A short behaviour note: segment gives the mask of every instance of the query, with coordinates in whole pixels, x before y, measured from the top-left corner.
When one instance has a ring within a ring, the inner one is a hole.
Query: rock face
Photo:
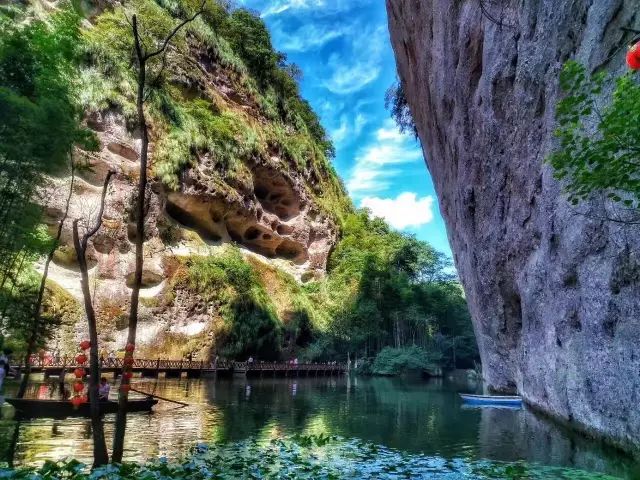
[[[390,31],[401,79],[436,187],[458,271],[466,291],[480,348],[485,378],[491,390],[520,392],[529,404],[591,433],[601,435],[630,450],[640,445],[640,276],[640,231],[637,226],[627,226],[602,220],[602,205],[595,202],[572,209],[544,161],[553,146],[554,113],[558,95],[558,74],[563,63],[573,57],[593,68],[621,69],[624,51],[614,54],[618,45],[630,38],[619,27],[637,27],[638,0],[535,0],[496,2],[476,0],[387,0]]]
[[[170,191],[158,181],[151,181],[145,230],[145,251],[139,340],[142,348],[152,352],[167,334],[182,334],[185,338],[202,337],[196,348],[204,348],[212,342],[208,331],[215,316],[206,306],[197,305],[197,299],[179,296],[169,305],[158,305],[172,272],[175,257],[214,254],[217,247],[232,243],[304,281],[324,275],[329,252],[337,240],[337,228],[320,210],[306,189],[304,174],[280,166],[281,159],[273,157],[267,162],[260,160],[250,166],[251,178],[241,184],[223,185],[207,179],[207,158],[186,170],[176,191]],[[81,229],[87,221],[94,222],[105,177],[110,169],[117,172],[110,185],[102,227],[89,243],[87,255],[102,344],[109,348],[117,348],[125,342],[128,309],[135,267],[134,247],[135,223],[132,213],[132,199],[137,187],[140,141],[129,131],[123,116],[113,110],[90,115],[86,123],[96,134],[101,146],[98,152],[75,151],[76,164],[87,163],[90,168],[79,169],[74,180],[74,194],[70,205],[69,219],[82,218]],[[72,238],[71,221],[67,221],[50,272],[50,279],[81,300],[80,279]],[[52,179],[54,188],[47,198],[45,220],[54,235],[63,214],[71,178]]]

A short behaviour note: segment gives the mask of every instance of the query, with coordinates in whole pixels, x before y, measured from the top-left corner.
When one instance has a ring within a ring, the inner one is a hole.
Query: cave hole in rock
[[[216,242],[222,239],[220,233],[214,230],[212,225],[208,225],[207,219],[211,219],[214,223],[218,223],[219,219],[214,218],[207,205],[206,210],[202,208],[201,216],[197,216],[193,210],[167,199],[165,209],[167,216],[182,226],[197,232],[203,239]],[[135,229],[133,238],[135,239]]]
[[[142,277],[141,288],[145,289],[154,287],[158,285],[163,281],[163,277],[159,274],[149,270],[143,270]],[[126,284],[128,288],[132,288],[134,284],[135,278],[135,272],[132,272],[126,275]]]
[[[138,153],[132,148],[126,145],[116,142],[112,142],[107,145],[107,149],[112,153],[133,162],[138,161],[139,157]]]
[[[262,167],[256,169],[253,173],[254,193],[264,211],[277,215],[282,220],[288,220],[298,215],[301,209],[298,195],[288,181],[284,178],[282,174],[268,168]]]
[[[250,227],[245,233],[243,238],[247,241],[253,241],[259,238],[261,234],[260,230],[254,227]]]
[[[293,234],[294,228],[288,225],[282,224],[281,224],[277,226],[276,230],[279,235],[284,236]]]
[[[283,258],[287,260],[293,261],[295,263],[300,264],[304,263],[307,259],[307,254],[303,246],[298,243],[292,241],[288,239],[284,239],[276,248],[275,253],[277,257]]]
[[[115,245],[115,239],[109,235],[101,234],[97,234],[93,239],[93,245],[95,250],[99,253],[105,254],[109,254],[113,249]]]
[[[106,124],[103,117],[100,113],[95,112],[88,117],[86,122],[88,127],[92,130],[98,132],[104,132],[106,129]]]

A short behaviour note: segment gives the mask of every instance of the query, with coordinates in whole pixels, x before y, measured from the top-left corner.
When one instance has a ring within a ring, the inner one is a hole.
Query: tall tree
[[[121,463],[123,453],[126,424],[129,379],[124,370],[129,365],[133,356],[137,333],[139,295],[142,283],[146,208],[145,201],[147,193],[147,179],[149,136],[148,126],[145,113],[145,101],[147,97],[148,78],[148,67],[151,61],[157,58],[163,59],[152,83],[159,79],[165,66],[164,57],[172,39],[188,24],[192,22],[203,13],[206,0],[203,0],[199,7],[193,15],[177,24],[165,38],[161,40],[156,48],[152,50],[148,50],[142,38],[137,15],[132,16],[131,26],[134,42],[137,73],[137,94],[136,107],[138,127],[141,133],[142,139],[140,157],[140,171],[137,191],[135,213],[136,226],[135,249],[135,270],[131,296],[127,342],[130,347],[126,349],[125,360],[119,395],[119,407],[116,420],[113,443],[112,462]]]
[[[88,242],[100,229],[106,201],[106,196],[111,178],[115,173],[110,170],[105,179],[102,192],[99,211],[93,226],[87,225],[85,234],[80,237],[79,228],[80,219],[73,220],[73,239],[78,263],[81,274],[81,285],[89,332],[90,348],[90,360],[89,395],[92,431],[94,447],[94,467],[106,464],[109,460],[104,433],[104,426],[100,415],[99,396],[99,383],[100,373],[98,351],[98,339],[96,317],[93,305],[89,280],[86,253]]]

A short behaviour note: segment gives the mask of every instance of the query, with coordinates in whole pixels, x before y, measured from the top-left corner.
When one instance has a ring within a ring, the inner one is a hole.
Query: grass
[[[301,97],[297,84],[285,67],[279,66],[278,54],[273,48],[262,20],[246,11],[229,11],[222,3],[210,1],[205,12],[174,39],[166,57],[166,65],[157,82],[149,87],[147,107],[152,139],[155,144],[153,160],[155,174],[171,189],[179,189],[181,173],[205,160],[214,188],[229,191],[247,183],[250,169],[257,163],[271,163],[273,154],[277,152],[284,160],[285,168],[305,178],[312,178],[307,190],[323,213],[339,224],[344,215],[352,210],[352,205],[330,162],[333,149],[315,114]],[[86,88],[81,89],[80,103],[87,111],[117,108],[132,122],[135,118],[136,81],[132,55],[132,37],[127,19],[135,12],[143,28],[146,45],[156,45],[177,21],[193,9],[190,0],[135,0],[125,9],[120,6],[99,15],[91,28],[82,32],[88,59],[80,77]],[[235,98],[243,98],[247,105],[240,105],[222,95],[216,78],[226,78],[235,91]],[[162,68],[159,60],[149,66],[148,76],[152,77]]]

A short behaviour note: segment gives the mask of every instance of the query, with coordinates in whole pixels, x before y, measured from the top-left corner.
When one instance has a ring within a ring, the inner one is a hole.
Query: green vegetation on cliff
[[[251,187],[253,169],[262,164],[304,180],[301,186],[326,217],[332,218],[339,231],[339,240],[330,257],[327,276],[302,283],[275,267],[231,248],[218,255],[177,260],[162,298],[156,301],[170,308],[180,290],[201,299],[211,312],[213,349],[222,356],[243,359],[250,355],[262,359],[291,358],[319,360],[374,358],[381,351],[374,372],[396,372],[400,366],[424,369],[436,364],[471,366],[477,355],[463,293],[450,273],[450,264],[427,244],[391,230],[386,223],[354,208],[332,166],[333,147],[317,116],[299,92],[300,69],[273,48],[265,23],[253,13],[215,1],[207,1],[204,13],[178,33],[165,53],[148,65],[150,75],[145,102],[153,143],[152,172],[166,190],[183,189],[185,173],[207,176],[200,184],[224,198],[236,198]],[[51,13],[39,8],[3,8],[0,12],[0,112],[0,123],[0,159],[6,185],[23,174],[26,187],[20,191],[20,208],[2,210],[14,216],[7,249],[14,253],[10,271],[16,271],[23,261],[30,266],[51,243],[41,226],[42,214],[37,194],[49,175],[61,173],[74,146],[82,150],[92,149],[94,140],[81,125],[106,112],[121,113],[134,136],[136,83],[130,19],[134,12],[143,28],[143,41],[152,46],[201,3],[194,0],[135,0],[125,3],[107,1],[87,12],[63,2]],[[15,330],[13,337],[20,338],[19,326],[29,317],[30,308],[8,309],[11,304],[33,304],[26,290],[15,289],[16,280],[3,285],[3,329]],[[122,306],[100,305],[99,310],[110,312],[105,323],[117,330],[122,322]],[[192,339],[182,345],[191,352],[199,345]],[[0,201],[13,202],[11,195],[0,192]]]
[[[345,221],[343,235],[331,257],[326,278],[301,284],[288,274],[254,257],[243,258],[237,249],[228,247],[221,254],[185,259],[173,273],[171,287],[165,294],[165,302],[172,303],[177,290],[186,289],[214,308],[216,313],[213,324],[215,354],[244,360],[250,355],[263,360],[298,357],[302,360],[343,360],[349,352],[354,360],[358,357],[365,373],[394,374],[406,369],[427,370],[439,366],[473,367],[478,355],[469,315],[461,288],[449,272],[449,262],[431,247],[409,235],[394,232],[381,219],[371,219],[366,211],[349,214]]]
[[[611,214],[612,220],[625,221],[626,209],[637,210],[640,200],[640,156],[636,142],[640,134],[640,84],[637,74],[630,73],[614,78],[605,70],[591,76],[584,66],[571,60],[564,66],[560,78],[560,85],[566,95],[557,105],[558,126],[556,134],[559,140],[559,148],[550,156],[549,161],[554,168],[556,178],[564,181],[569,200],[575,205],[597,193],[601,193],[615,204],[620,204],[621,208]],[[605,101],[604,96],[612,84],[613,88],[610,101]]]
[[[302,172],[312,179],[307,187],[327,214],[338,221],[351,206],[330,161],[333,147],[313,110],[300,96],[297,80],[299,68],[286,62],[286,57],[273,49],[268,31],[260,18],[245,9],[232,9],[215,1],[205,3],[205,12],[176,36],[166,55],[156,60],[147,99],[153,138],[156,142],[154,158],[155,172],[167,186],[176,189],[182,172],[206,157],[212,161],[212,173],[218,188],[232,190],[250,180],[250,167],[257,162],[269,163],[275,153],[287,161],[278,167]],[[198,5],[188,0],[167,1],[136,0],[102,13],[95,19],[95,26],[82,32],[89,61],[83,68],[84,81],[87,85],[82,106],[90,112],[113,108],[121,109],[128,119],[135,115],[136,78],[129,64],[133,47],[128,19],[135,11],[141,24],[150,26],[144,33],[146,42],[152,44],[165,36],[177,19]]]

